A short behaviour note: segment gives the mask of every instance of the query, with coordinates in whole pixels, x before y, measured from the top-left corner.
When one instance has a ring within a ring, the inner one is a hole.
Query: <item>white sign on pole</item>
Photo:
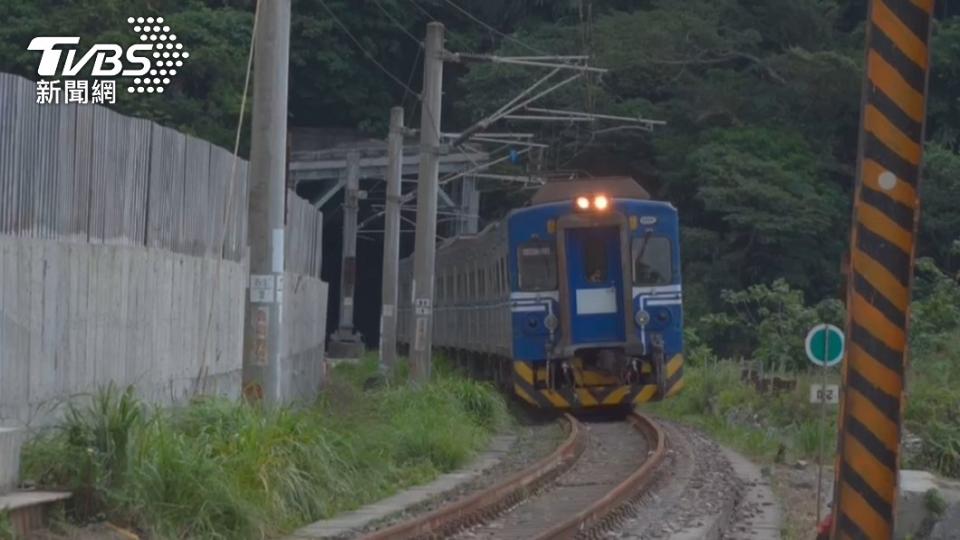
[[[810,389],[810,403],[820,403],[837,404],[839,400],[839,386],[836,384],[828,384],[824,385],[818,384],[811,384]]]
[[[254,303],[273,303],[275,296],[275,282],[274,275],[270,274],[262,275],[250,275],[250,300]]]

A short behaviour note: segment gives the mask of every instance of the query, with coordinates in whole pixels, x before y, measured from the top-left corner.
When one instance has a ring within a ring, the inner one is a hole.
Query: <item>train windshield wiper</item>
[[[649,240],[653,233],[652,229],[647,229],[641,241],[642,242],[640,246],[639,252],[636,256],[637,260],[642,260],[646,248]]]

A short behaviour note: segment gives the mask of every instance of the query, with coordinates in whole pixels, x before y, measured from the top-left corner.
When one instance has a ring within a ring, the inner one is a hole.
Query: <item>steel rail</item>
[[[363,536],[362,540],[383,540],[443,537],[451,535],[464,528],[487,520],[522,500],[573,465],[585,448],[585,435],[580,423],[567,413],[564,417],[568,424],[568,436],[552,453],[525,469],[514,474],[502,482],[425,514]]]
[[[537,536],[536,540],[570,539],[590,535],[598,529],[603,529],[619,516],[614,515],[649,484],[666,454],[666,436],[654,421],[643,415],[635,412],[629,415],[628,419],[644,436],[650,444],[650,450],[647,458],[630,476],[588,507],[561,523]]]

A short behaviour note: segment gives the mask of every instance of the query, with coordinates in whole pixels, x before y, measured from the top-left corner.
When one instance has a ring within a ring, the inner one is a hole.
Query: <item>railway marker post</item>
[[[819,429],[817,487],[817,504],[816,523],[821,521],[821,504],[822,476],[827,403],[837,403],[838,393],[837,385],[827,385],[827,369],[838,364],[842,360],[845,342],[843,333],[838,327],[828,324],[818,324],[809,331],[805,339],[805,349],[808,359],[813,363],[821,367],[821,384],[811,384],[811,402],[819,402],[821,406],[821,415]]]
[[[414,256],[413,302],[417,307],[413,317],[410,357],[411,361],[411,377],[415,382],[424,383],[430,379],[432,356],[432,307],[434,292],[434,282],[437,220],[438,161],[440,152],[440,124],[444,44],[444,26],[438,22],[432,22],[427,25],[426,37],[424,43],[424,73],[421,108],[420,137],[420,159],[417,194],[416,234]]]
[[[889,539],[893,537],[899,478],[901,430],[905,396],[911,292],[920,199],[920,167],[922,162],[930,56],[929,46],[934,6],[934,0],[875,0],[870,2],[866,26],[865,70],[862,89],[859,143],[851,227],[846,332],[851,345],[844,361],[838,423],[838,448],[831,538]]]

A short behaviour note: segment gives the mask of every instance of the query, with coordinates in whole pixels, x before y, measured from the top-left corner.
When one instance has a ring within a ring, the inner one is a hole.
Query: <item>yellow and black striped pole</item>
[[[898,479],[900,434],[904,398],[910,294],[919,204],[918,186],[922,151],[929,62],[929,37],[934,0],[871,0],[867,32],[867,54],[862,106],[856,189],[851,233],[850,260],[851,269],[847,286],[847,351],[843,367],[843,391],[841,399],[832,538],[892,539]]]

